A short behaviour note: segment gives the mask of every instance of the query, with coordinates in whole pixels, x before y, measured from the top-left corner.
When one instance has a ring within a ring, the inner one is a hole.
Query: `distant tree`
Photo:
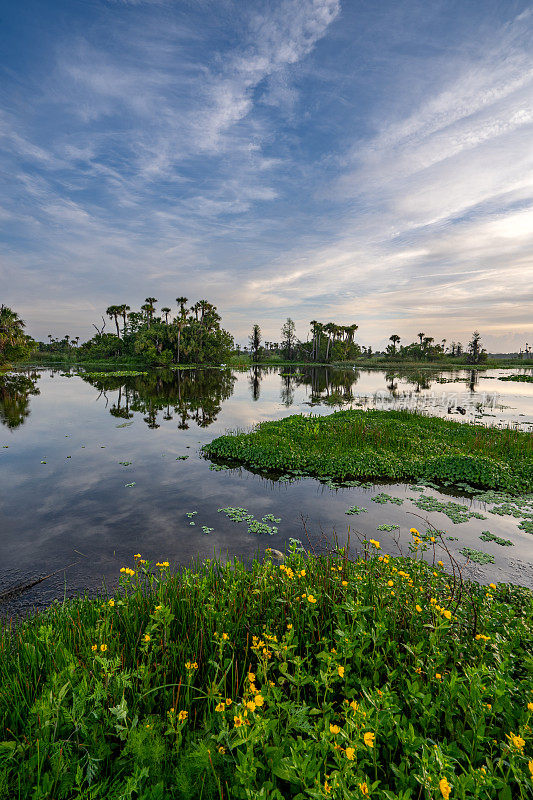
[[[123,336],[125,336],[126,330],[126,324],[127,312],[130,311],[130,306],[126,304],[122,304],[117,307],[119,315],[122,317],[123,323]]]
[[[159,301],[154,297],[146,297],[145,300],[146,308],[150,323],[155,312],[155,304]],[[145,306],[142,307],[145,308]]]
[[[296,334],[294,321],[289,316],[281,328],[282,346],[286,353],[289,361],[292,357],[296,341]]]
[[[392,343],[393,351],[395,354],[396,350],[396,345],[400,342],[401,338],[399,335],[394,334],[389,337],[389,339]]]
[[[261,342],[261,332],[259,324],[254,324],[250,335],[249,336],[249,340],[250,350],[252,354],[253,361],[257,363]]]
[[[120,307],[117,305],[110,305],[106,310],[106,314],[110,319],[114,319],[116,327],[117,333],[117,337],[120,338],[120,334],[118,322],[118,317],[120,313]]]
[[[184,296],[176,297],[176,301],[180,307],[180,313],[183,318],[186,314],[186,305],[188,301],[188,298]]]
[[[420,347],[422,348],[424,336],[426,335],[424,334],[426,333],[420,332],[416,335],[418,335],[420,342]]]
[[[486,351],[482,348],[481,337],[480,333],[478,331],[474,331],[472,338],[468,346],[468,359],[469,363],[476,364],[478,363],[486,358]]]
[[[171,308],[167,307],[162,307],[161,309],[161,313],[165,315],[165,323],[168,324],[168,315],[171,311]]]

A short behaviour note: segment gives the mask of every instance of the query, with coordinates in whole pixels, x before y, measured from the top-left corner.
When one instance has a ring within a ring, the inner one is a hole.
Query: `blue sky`
[[[243,342],[253,321],[261,324],[266,339],[278,339],[281,322],[290,314],[304,339],[312,318],[359,324],[358,341],[380,347],[392,332],[411,342],[417,333],[466,341],[473,328],[480,328],[490,349],[513,349],[533,340],[533,10],[527,2],[321,0],[195,0],[26,0],[22,4],[3,1],[0,16],[0,299],[18,310],[35,337],[68,333],[85,338],[108,304],[126,302],[134,308],[150,295],[171,306],[178,295],[212,300],[219,308],[226,326]]]

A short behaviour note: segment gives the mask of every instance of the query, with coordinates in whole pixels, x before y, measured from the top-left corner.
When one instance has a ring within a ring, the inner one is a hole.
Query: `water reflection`
[[[135,412],[143,413],[143,419],[149,428],[156,429],[160,427],[162,421],[178,420],[178,429],[187,430],[191,421],[201,428],[207,427],[215,422],[221,410],[223,402],[231,397],[236,378],[230,370],[204,369],[200,370],[172,371],[153,371],[143,376],[92,378],[83,376],[84,380],[97,388],[110,406],[109,411],[111,415],[127,421],[133,418]]]
[[[40,394],[37,384],[39,374],[33,371],[25,373],[11,374],[0,376],[0,422],[10,429],[15,429],[24,423],[30,414],[30,397]]]

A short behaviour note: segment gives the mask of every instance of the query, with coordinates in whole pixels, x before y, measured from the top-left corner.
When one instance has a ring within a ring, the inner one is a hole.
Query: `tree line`
[[[322,323],[316,320],[311,320],[309,334],[305,343],[296,337],[295,322],[288,317],[281,329],[281,342],[263,342],[261,328],[257,323],[253,325],[249,338],[249,346],[244,352],[249,352],[253,362],[259,362],[262,358],[277,357],[288,360],[324,363],[356,360],[362,358],[379,357],[397,361],[437,361],[449,358],[473,364],[483,363],[488,356],[482,345],[480,333],[475,330],[465,351],[460,342],[453,341],[449,346],[445,338],[439,342],[422,332],[417,334],[418,341],[401,346],[401,337],[395,333],[389,337],[390,343],[383,352],[373,351],[372,347],[360,346],[354,339],[359,326],[355,323],[348,325],[340,325],[333,322]]]
[[[156,305],[159,301],[154,297],[147,297],[139,310],[132,310],[128,304],[108,305],[100,326],[93,324],[96,333],[92,338],[78,346],[77,340],[66,336],[61,340],[55,340],[49,335],[50,343],[40,343],[40,349],[52,352],[71,352],[74,345],[77,357],[81,359],[137,358],[148,364],[167,366],[180,364],[207,363],[218,364],[228,360],[233,350],[233,336],[221,327],[221,318],[215,306],[206,300],[200,300],[189,307],[187,296],[176,297],[177,309],[173,312],[171,306],[162,306],[158,311]],[[116,332],[106,332],[106,318],[113,323]]]

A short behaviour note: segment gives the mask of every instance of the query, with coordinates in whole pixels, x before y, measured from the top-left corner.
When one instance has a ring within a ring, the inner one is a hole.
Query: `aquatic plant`
[[[473,487],[519,493],[533,489],[533,438],[527,433],[509,428],[503,430],[400,411],[362,411],[358,409],[338,412],[325,416],[295,415],[279,420],[261,423],[250,432],[235,432],[218,437],[203,447],[202,452],[217,463],[239,463],[255,471],[289,474],[289,470],[298,470],[300,474],[338,482],[360,478],[385,478],[393,480],[410,480],[453,484],[464,482]]]

